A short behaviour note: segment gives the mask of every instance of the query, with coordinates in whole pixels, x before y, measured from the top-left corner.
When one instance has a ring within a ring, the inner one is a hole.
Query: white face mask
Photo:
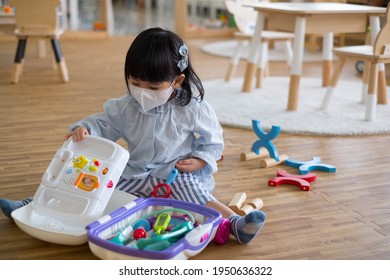
[[[148,111],[152,109],[162,105],[166,103],[174,90],[172,86],[172,83],[167,89],[161,90],[153,90],[141,88],[130,84],[129,86],[131,94],[138,102],[140,104],[144,111]]]

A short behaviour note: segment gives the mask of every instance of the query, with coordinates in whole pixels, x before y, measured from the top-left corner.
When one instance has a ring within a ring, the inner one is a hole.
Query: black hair
[[[124,69],[125,81],[129,90],[129,83],[128,79],[131,77],[138,80],[152,82],[156,83],[169,81],[173,81],[176,76],[182,73],[186,76],[180,88],[174,92],[176,101],[182,105],[187,105],[190,101],[193,94],[194,85],[199,93],[198,97],[202,100],[204,95],[204,88],[199,78],[193,69],[188,56],[188,65],[182,72],[177,65],[183,56],[179,53],[179,48],[184,44],[183,40],[173,32],[156,27],[142,31],[133,41],[127,53]]]

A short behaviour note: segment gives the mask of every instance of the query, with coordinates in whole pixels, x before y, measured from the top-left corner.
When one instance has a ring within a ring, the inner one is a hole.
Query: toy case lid
[[[15,222],[23,231],[36,238],[47,242],[65,245],[80,245],[86,243],[88,240],[87,235],[87,231],[84,225],[77,225],[66,223],[57,218],[38,214],[34,209],[33,202],[12,212],[12,216]],[[136,199],[137,197],[122,191],[114,190],[105,210],[102,215],[105,215]]]
[[[114,192],[114,188],[128,161],[129,157],[128,151],[115,142],[100,137],[88,136],[82,141],[76,142],[69,138],[56,153],[42,177],[41,183],[37,190],[31,203],[12,212],[12,216],[20,228],[36,238],[55,243],[74,245],[86,242],[86,225],[102,216]],[[114,206],[121,206],[112,201]]]

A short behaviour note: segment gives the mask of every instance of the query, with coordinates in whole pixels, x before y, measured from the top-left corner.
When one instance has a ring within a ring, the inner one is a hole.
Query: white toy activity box
[[[87,242],[87,234],[86,225],[98,219],[108,212],[114,210],[136,198],[123,192],[119,195],[113,195],[115,187],[129,159],[129,152],[118,144],[103,138],[91,136],[87,136],[83,141],[75,142],[70,137],[56,153],[44,174],[41,183],[36,192],[31,203],[12,212],[12,216],[17,225],[25,232],[39,239],[50,242],[68,245],[78,245]]]

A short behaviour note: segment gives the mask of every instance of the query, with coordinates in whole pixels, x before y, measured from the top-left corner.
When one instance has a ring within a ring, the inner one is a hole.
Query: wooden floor
[[[388,154],[390,142],[389,135],[342,137],[309,136],[282,134],[273,141],[280,153],[285,153],[291,157],[308,160],[313,156],[320,156],[322,160],[337,167],[337,173],[317,172],[318,176],[309,192],[300,191],[297,187],[286,185],[274,188],[267,185],[268,179],[275,176],[277,168],[259,169],[259,161],[240,161],[240,153],[248,151],[256,138],[254,131],[223,127],[226,147],[223,160],[219,164],[219,171],[215,176],[217,184],[214,195],[227,204],[236,192],[246,192],[249,199],[259,197],[264,201],[263,209],[267,215],[266,225],[257,239],[247,246],[238,245],[233,239],[226,245],[211,244],[193,259],[386,259],[390,259],[390,159]],[[61,146],[67,125],[88,115],[101,110],[101,106],[107,98],[121,96],[126,92],[123,74],[124,58],[131,38],[115,37],[108,40],[63,40],[62,45],[70,73],[70,83],[60,84],[50,58],[37,59],[35,42],[28,42],[24,73],[18,85],[11,85],[9,81],[16,44],[13,40],[0,42],[0,197],[19,199],[32,196],[39,184],[42,176],[57,149]],[[79,246],[67,246],[51,244],[30,237],[16,226],[14,222],[0,214],[0,259],[96,259],[89,249],[87,244]],[[224,77],[228,59],[211,56],[199,51],[199,46],[208,41],[202,40],[188,41],[195,68],[203,80]],[[304,75],[320,75],[320,64],[307,62],[304,67]],[[287,75],[288,70],[283,63],[272,63],[271,75]],[[352,64],[346,66],[343,78],[358,80]],[[283,166],[290,173],[297,172],[294,168]],[[243,74],[243,64],[239,65],[238,76]]]

